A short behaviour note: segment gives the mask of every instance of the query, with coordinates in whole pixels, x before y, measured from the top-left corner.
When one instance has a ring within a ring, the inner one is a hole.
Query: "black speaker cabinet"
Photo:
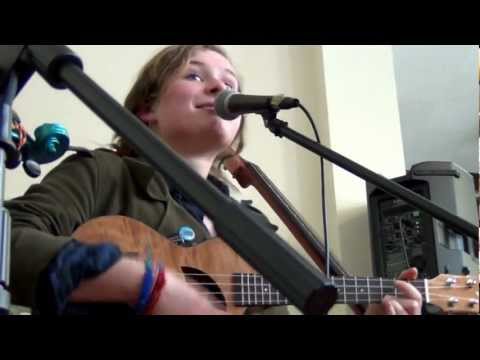
[[[478,237],[475,239],[456,233],[442,222],[398,199],[394,198],[377,187],[367,183],[369,221],[372,252],[375,276],[394,278],[404,269],[413,266],[418,268],[420,278],[432,278],[439,274],[446,273],[460,275],[478,275]],[[430,200],[450,212],[478,226],[478,216],[473,178],[471,174],[452,162],[424,162],[413,166],[406,176],[392,180]]]

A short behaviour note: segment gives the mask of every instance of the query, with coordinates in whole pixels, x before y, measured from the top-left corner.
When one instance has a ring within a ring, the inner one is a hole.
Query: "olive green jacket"
[[[35,291],[40,275],[64,245],[72,239],[71,235],[75,229],[89,220],[100,216],[121,215],[138,220],[166,236],[175,235],[180,227],[188,225],[195,231],[198,242],[209,238],[208,230],[171,197],[168,185],[163,177],[149,165],[135,158],[120,157],[111,151],[102,149],[71,156],[50,172],[40,184],[33,185],[22,197],[5,202],[5,206],[9,211],[12,218],[11,281],[12,303],[33,308],[35,301]],[[274,313],[285,313],[279,307]],[[263,214],[254,212],[267,221]]]

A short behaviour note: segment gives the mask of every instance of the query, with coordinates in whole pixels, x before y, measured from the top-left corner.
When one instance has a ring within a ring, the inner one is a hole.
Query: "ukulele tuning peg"
[[[448,305],[451,307],[454,307],[458,302],[459,304],[459,302],[458,298],[454,297],[450,297],[448,301]]]
[[[479,304],[479,300],[474,298],[473,298],[469,300],[469,306],[473,308],[474,307]]]
[[[476,281],[469,277],[468,276],[466,283],[466,285],[470,288],[472,288],[476,283]]]
[[[456,283],[456,279],[451,277],[450,277],[446,279],[446,285],[450,287]]]

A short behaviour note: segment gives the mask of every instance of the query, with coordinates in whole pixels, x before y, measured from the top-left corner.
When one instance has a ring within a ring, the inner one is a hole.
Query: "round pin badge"
[[[184,226],[180,228],[178,233],[180,238],[181,242],[186,243],[184,242],[190,243],[194,241],[196,237],[196,235],[193,229],[187,226]]]

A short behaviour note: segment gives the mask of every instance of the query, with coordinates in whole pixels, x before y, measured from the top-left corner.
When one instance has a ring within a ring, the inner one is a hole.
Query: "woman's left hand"
[[[366,315],[421,315],[422,300],[422,296],[418,290],[414,286],[403,280],[414,280],[418,277],[418,272],[416,268],[409,268],[401,273],[398,280],[395,281],[395,285],[398,290],[403,296],[400,298],[389,296],[385,296],[381,304],[370,305],[367,309]]]

